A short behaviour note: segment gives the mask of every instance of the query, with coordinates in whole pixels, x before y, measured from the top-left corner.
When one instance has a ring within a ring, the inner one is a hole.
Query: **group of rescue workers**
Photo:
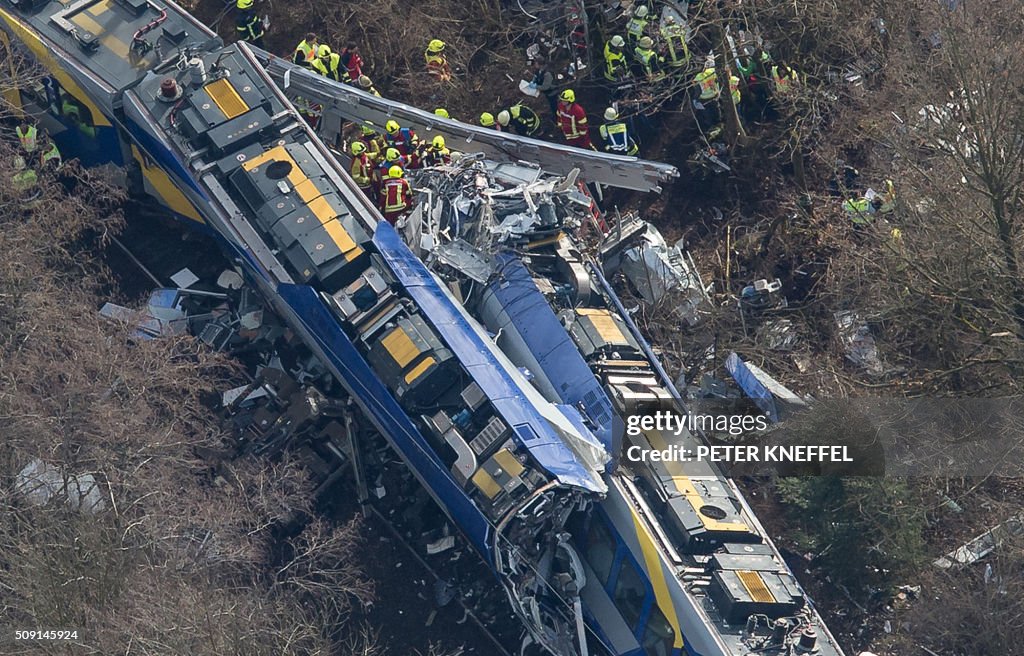
[[[366,196],[376,203],[386,220],[395,225],[411,209],[413,200],[411,186],[405,176],[405,170],[450,163],[451,155],[443,136],[438,135],[428,142],[422,141],[411,128],[401,127],[395,120],[388,120],[382,134],[369,125],[361,125],[359,135],[350,143],[349,150],[352,159],[349,171],[353,179]],[[328,45],[319,43],[316,33],[308,33],[296,47],[292,55],[293,63],[304,66],[336,81],[356,86],[372,94],[380,96],[372,81],[362,70],[363,62],[356,44],[350,44],[337,54]],[[314,103],[299,99],[295,104],[307,121],[315,128],[320,116],[320,108]],[[430,71],[431,58],[444,50],[444,43],[432,41],[428,46],[425,57]],[[443,65],[437,69],[439,75],[451,75],[442,54]]]
[[[396,121],[390,120],[385,123],[384,134],[379,134],[372,128],[366,125],[360,126],[360,135],[348,146],[351,157],[350,174],[361,190],[378,205],[385,219],[394,224],[412,208],[412,188],[405,176],[405,170],[449,164],[452,160],[452,153],[447,147],[443,135],[436,135],[428,142],[420,139],[412,129],[400,127]]]
[[[714,56],[710,55],[692,72],[686,25],[670,11],[654,17],[647,3],[636,2],[625,16],[621,34],[612,34],[603,45],[603,75],[612,101],[603,113],[604,123],[597,128],[602,151],[620,155],[639,156],[641,143],[632,121],[621,116],[618,107],[623,90],[639,83],[670,90],[685,89],[706,141],[710,144],[722,130],[719,71],[727,71],[730,97],[743,117],[764,116],[773,101],[787,98],[801,82],[798,73],[784,63],[777,62],[761,47],[716,67]],[[401,127],[392,119],[380,134],[371,125],[360,126],[361,134],[351,147],[351,172],[359,187],[378,204],[385,217],[394,224],[412,206],[411,189],[403,173],[407,169],[450,162],[452,155],[441,135],[422,143],[411,129]],[[542,58],[533,58],[532,88],[547,100],[554,122],[567,144],[580,148],[598,150],[592,141],[588,115],[572,88],[559,89],[556,76]],[[332,79],[380,96],[371,78],[365,74],[358,46],[351,43],[337,52],[309,32],[294,49],[292,61]],[[480,126],[530,137],[541,136],[542,117],[522,100],[493,113],[485,110],[478,118]],[[238,37],[261,47],[268,21],[255,13],[253,0],[236,0]],[[445,84],[453,78],[444,40],[431,39],[424,50],[425,71],[434,80]],[[295,100],[298,111],[316,129],[322,108],[301,98]],[[433,113],[451,120],[447,110],[439,107]],[[852,199],[847,205],[861,207],[865,199]],[[876,208],[869,205],[858,217]]]
[[[54,173],[62,169],[62,157],[57,144],[51,139],[35,123],[26,119],[19,122],[15,129],[15,135],[18,141],[17,151],[12,160],[11,188],[17,193],[23,196],[35,194],[38,189],[39,177],[42,172]]]

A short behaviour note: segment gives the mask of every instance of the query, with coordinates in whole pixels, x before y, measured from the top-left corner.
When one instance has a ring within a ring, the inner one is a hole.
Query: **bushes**
[[[925,516],[916,487],[904,480],[891,478],[818,476],[779,479],[778,488],[782,501],[790,506],[798,531],[800,546],[816,554],[815,562],[837,581],[852,588],[866,586],[890,586],[922,562],[925,545],[923,535]]]

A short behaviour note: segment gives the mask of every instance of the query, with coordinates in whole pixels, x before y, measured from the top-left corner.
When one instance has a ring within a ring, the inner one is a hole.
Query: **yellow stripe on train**
[[[634,509],[630,509],[636,533],[644,559],[644,568],[654,589],[656,605],[668,621],[674,631],[673,649],[681,648],[684,642],[675,607],[666,583],[666,576],[672,577],[671,572],[665,572],[662,566],[658,551],[653,539],[648,532],[642,520]]]
[[[18,39],[28,47],[38,60],[59,83],[63,89],[89,109],[92,114],[93,124],[97,127],[111,127],[111,123],[104,113],[96,106],[86,93],[71,76],[62,69],[57,59],[52,55],[50,50],[37,35],[22,23],[14,16],[0,8],[0,17],[14,32]]]

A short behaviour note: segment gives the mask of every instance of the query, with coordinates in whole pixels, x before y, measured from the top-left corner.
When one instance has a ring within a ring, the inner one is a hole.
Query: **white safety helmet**
[[[621,48],[625,46],[625,41],[623,37],[619,35],[614,35],[610,42],[613,47]]]
[[[508,126],[510,122],[511,118],[510,114],[507,110],[503,110],[498,113],[497,117],[497,121],[500,125],[504,126]]]
[[[619,115],[617,111],[614,107],[608,107],[604,112],[604,119],[608,121],[618,120]]]
[[[639,5],[635,10],[634,15],[638,18],[645,18],[648,14],[649,11],[647,5]]]

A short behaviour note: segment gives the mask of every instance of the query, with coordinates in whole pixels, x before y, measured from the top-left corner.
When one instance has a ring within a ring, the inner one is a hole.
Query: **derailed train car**
[[[353,400],[493,571],[533,641],[554,654],[783,654],[795,649],[827,656],[840,653],[734,487],[711,469],[628,468],[606,471],[616,450],[614,418],[671,394],[652,355],[597,268],[579,257],[566,225],[534,250],[534,260],[551,265],[530,272],[517,257],[505,256],[501,277],[475,282],[477,293],[458,294],[433,274],[371,206],[244,46],[226,46],[179,7],[150,0],[22,0],[0,4],[4,56],[28,56],[47,70],[37,86],[18,90],[14,101],[42,122],[66,152],[88,163],[123,165],[129,187],[153,196],[175,213],[214,235],[266,301],[335,377],[338,393]],[[560,364],[532,340],[546,335],[562,356]],[[568,303],[543,295],[544,280],[565,290]],[[515,319],[525,317],[550,330],[536,334]],[[507,335],[496,344],[481,324]],[[520,312],[516,300],[534,302],[534,310]],[[503,296],[509,286],[521,287],[522,296]],[[518,367],[534,372],[531,383]],[[654,447],[663,436],[646,436]]]
[[[216,236],[256,290],[333,374],[342,388],[393,447],[505,585],[525,626],[549,649],[568,654],[578,633],[573,622],[567,624],[547,578],[558,576],[572,548],[556,539],[573,512],[583,512],[607,490],[601,474],[609,456],[573,408],[549,403],[535,391],[395,235],[244,47],[226,46],[177,7],[139,0],[84,0],[66,6],[56,2],[26,2],[0,10],[5,29],[49,71],[46,85],[60,95],[55,99],[38,99],[27,89],[19,100],[26,109],[82,133],[60,138],[67,147],[88,138],[93,162],[130,163],[128,182],[145,189],[181,216],[194,220]]]
[[[623,435],[622,421],[628,414],[670,409],[685,413],[676,390],[606,278],[630,249],[638,248],[647,225],[635,220],[594,239],[594,208],[580,186],[528,166],[478,161],[446,169],[415,172],[414,181],[427,191],[407,227],[409,243],[437,245],[421,254],[440,277],[459,290],[465,306],[495,335],[496,342],[514,363],[532,372],[534,385],[552,402],[574,405],[618,455],[633,445],[644,451],[676,446],[693,454],[701,442],[696,435],[647,431],[637,436]],[[583,563],[581,598],[595,652],[658,655],[683,653],[724,655],[812,653],[833,656],[842,653],[735,485],[705,461],[632,462],[620,457],[616,467],[605,476],[609,493],[593,512],[571,517],[568,528]]]

